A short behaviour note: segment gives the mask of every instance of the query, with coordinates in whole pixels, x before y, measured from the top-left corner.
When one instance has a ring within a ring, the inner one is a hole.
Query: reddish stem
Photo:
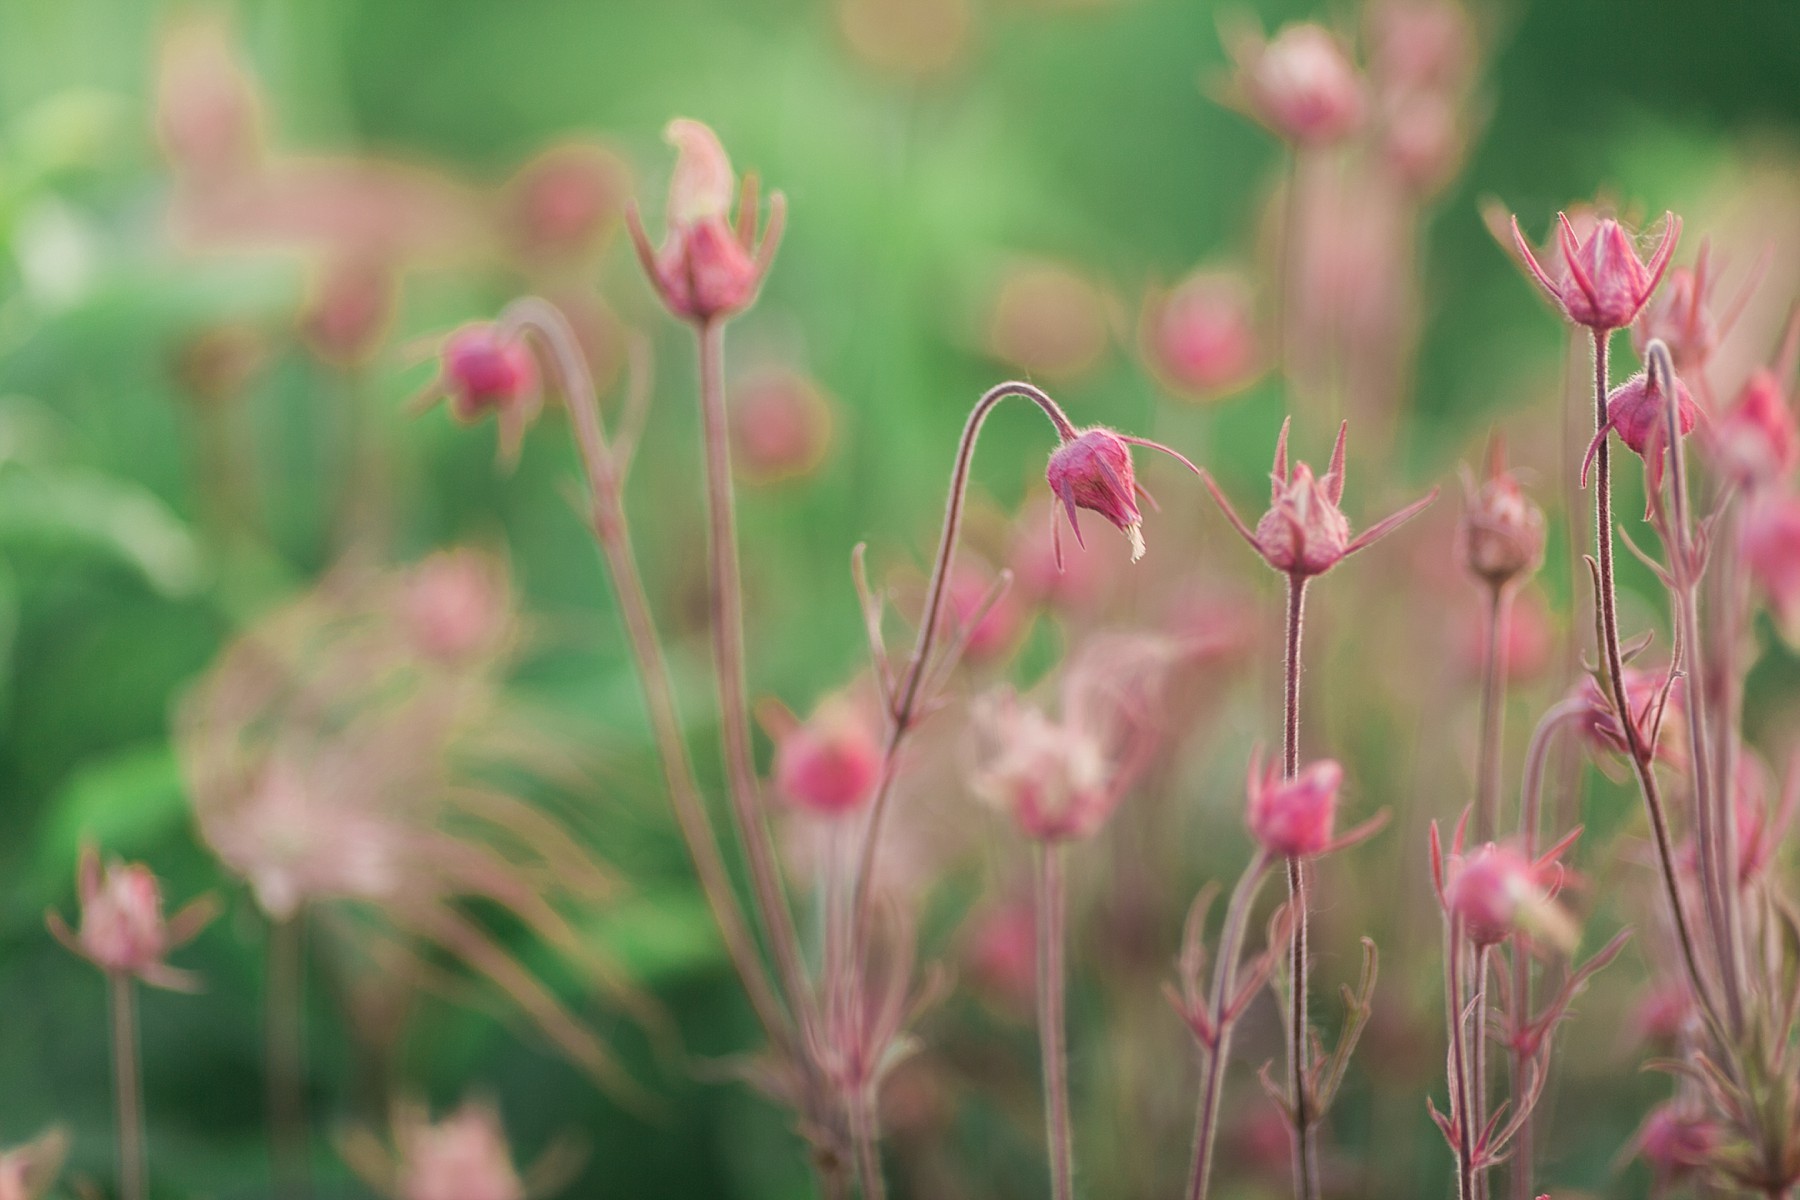
[[[113,970],[107,974],[110,1000],[117,1128],[117,1150],[121,1200],[146,1200],[148,1190],[136,1010],[133,977]]]
[[[1310,1052],[1308,1005],[1309,952],[1308,947],[1309,901],[1305,862],[1297,856],[1286,859],[1291,921],[1289,969],[1290,983],[1290,1008],[1287,1035],[1294,1141],[1294,1175],[1297,1200],[1318,1200],[1317,1146],[1311,1129],[1316,1116],[1311,1112],[1308,1082]],[[1291,574],[1288,578],[1284,676],[1283,779],[1294,779],[1299,769],[1300,680],[1306,576]]]
[[[1037,999],[1040,1048],[1043,1065],[1047,1146],[1051,1172],[1051,1200],[1073,1200],[1073,1152],[1068,1089],[1064,1007],[1065,979],[1066,896],[1063,875],[1063,846],[1052,841],[1042,846],[1039,854]]]

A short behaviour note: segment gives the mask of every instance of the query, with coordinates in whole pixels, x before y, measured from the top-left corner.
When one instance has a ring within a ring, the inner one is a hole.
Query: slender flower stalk
[[[1298,1200],[1316,1200],[1318,1193],[1317,1148],[1312,1129],[1316,1115],[1310,1109],[1309,1089],[1310,1051],[1308,1004],[1309,961],[1308,930],[1310,904],[1304,859],[1295,854],[1286,859],[1290,911],[1288,1057],[1294,1136],[1294,1177]],[[1300,681],[1306,576],[1294,574],[1288,576],[1284,653],[1283,778],[1292,780],[1299,771]]]
[[[116,1108],[118,1168],[121,1200],[146,1200],[148,1193],[142,1097],[139,1069],[139,1050],[134,979],[128,974],[114,971],[108,975],[112,1030],[112,1045]]]
[[[285,1200],[302,1200],[310,1194],[309,1120],[306,1094],[305,965],[305,909],[270,924],[266,966],[265,1022],[266,1084],[272,1171],[275,1183],[275,1194]]]
[[[1073,1200],[1073,1144],[1069,1105],[1067,1053],[1065,1035],[1065,988],[1066,890],[1064,876],[1064,848],[1061,842],[1048,842],[1040,848],[1038,867],[1038,942],[1037,987],[1038,1021],[1046,1103],[1046,1131],[1051,1171],[1051,1200]]]
[[[1682,898],[1672,838],[1650,748],[1642,745],[1627,693],[1619,631],[1614,566],[1609,439],[1597,436],[1608,427],[1608,345],[1612,330],[1596,326],[1592,328],[1594,359],[1596,447],[1594,451],[1596,566],[1602,662],[1606,684],[1624,732],[1626,748],[1651,823],[1660,874],[1689,981],[1702,1007],[1717,1021],[1719,1008],[1699,959],[1696,944]]]

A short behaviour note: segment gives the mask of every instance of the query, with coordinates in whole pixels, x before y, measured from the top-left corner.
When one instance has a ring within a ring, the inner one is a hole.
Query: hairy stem
[[[1510,605],[1510,590],[1503,585],[1494,585],[1489,590],[1482,672],[1476,786],[1476,842],[1481,845],[1498,837],[1499,803],[1501,788],[1501,746],[1504,728],[1505,674],[1503,656]]]
[[[1647,746],[1643,746],[1626,691],[1619,635],[1614,563],[1611,500],[1610,439],[1600,439],[1595,456],[1596,491],[1595,526],[1603,661],[1615,708],[1652,828],[1662,882],[1688,977],[1698,1001],[1717,1025],[1718,1009],[1697,955],[1695,943],[1680,892],[1679,877],[1666,811]],[[1593,330],[1596,436],[1604,427],[1607,419],[1609,330]]]
[[[1462,959],[1464,939],[1460,921],[1453,916],[1447,926],[1445,953],[1445,977],[1451,1046],[1452,1101],[1455,1111],[1456,1150],[1459,1200],[1476,1200],[1477,1190],[1473,1142],[1473,1086],[1465,1024]]]
[[[596,391],[574,335],[561,311],[543,300],[528,298],[516,301],[501,318],[502,328],[529,330],[542,340],[559,375],[590,494],[592,527],[611,577],[649,715],[669,796],[683,840],[725,946],[748,997],[767,1035],[780,1051],[792,1052],[795,1041],[786,1011],[772,989],[767,972],[734,891],[698,785],[676,700],[669,668],[637,559],[623,504],[623,472],[607,440],[601,421]]]
[[[107,973],[111,1014],[113,1066],[116,1105],[118,1174],[121,1200],[147,1200],[147,1170],[139,1063],[139,1053],[134,980],[130,975],[115,971]]]
[[[1285,863],[1290,897],[1291,928],[1289,954],[1290,1003],[1287,1035],[1290,1091],[1294,1130],[1294,1176],[1297,1200],[1318,1200],[1317,1156],[1308,1084],[1310,1050],[1308,1008],[1309,953],[1308,948],[1309,899],[1305,863],[1298,857],[1289,857]],[[1306,576],[1288,576],[1284,676],[1283,777],[1290,780],[1298,774],[1299,752],[1301,654]]]
[[[1257,891],[1266,875],[1269,862],[1266,853],[1259,848],[1234,887],[1222,925],[1209,1008],[1216,1040],[1207,1053],[1197,1117],[1188,1190],[1188,1200],[1203,1200],[1208,1195],[1223,1085],[1237,1014],[1226,1011],[1234,998],[1242,942]]]
[[[1063,874],[1063,846],[1053,841],[1043,846],[1039,855],[1037,1000],[1041,1058],[1043,1063],[1047,1141],[1052,1187],[1052,1200],[1073,1200],[1073,1151],[1069,1107],[1064,1008],[1064,942],[1066,934],[1065,889]]]
[[[305,910],[273,922],[269,935],[265,1005],[266,1079],[272,1171],[275,1181],[275,1194],[283,1200],[301,1200],[310,1194],[310,1138],[306,1096],[305,995]]]

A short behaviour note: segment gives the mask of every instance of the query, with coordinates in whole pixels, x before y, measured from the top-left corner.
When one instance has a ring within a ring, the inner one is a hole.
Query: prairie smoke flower
[[[1616,431],[1624,443],[1644,461],[1649,505],[1654,508],[1665,468],[1668,449],[1668,396],[1660,379],[1653,380],[1647,372],[1639,372],[1610,392],[1607,403],[1607,418],[1591,442],[1583,462],[1582,481],[1585,487],[1588,464],[1609,432]],[[1684,436],[1692,431],[1700,414],[1685,384],[1677,377],[1674,382],[1679,431]]]
[[[226,24],[215,16],[199,17],[189,14],[164,31],[156,69],[154,126],[164,153],[175,170],[198,185],[209,186],[231,181],[256,167],[263,148],[261,99],[256,84],[240,60]]]
[[[1790,399],[1774,372],[1762,366],[1754,369],[1731,406],[1709,425],[1706,443],[1720,472],[1745,491],[1777,482],[1788,476],[1800,460],[1800,440]]]
[[[1503,444],[1496,438],[1490,446],[1486,478],[1478,486],[1466,470],[1463,475],[1466,507],[1458,529],[1458,552],[1466,571],[1494,587],[1503,586],[1537,569],[1542,560],[1545,539],[1543,511],[1525,495],[1516,477],[1505,469]]]
[[[1060,553],[1055,498],[1047,505],[1034,499],[1015,520],[1007,557],[1020,598],[1028,603],[1049,606],[1069,613],[1089,612],[1103,600],[1128,551],[1111,541],[1092,547],[1078,547],[1065,554]]]
[[[1476,37],[1468,11],[1454,0],[1381,0],[1364,8],[1372,72],[1382,87],[1435,92],[1456,92],[1465,85],[1476,61]]]
[[[1322,760],[1306,765],[1292,779],[1282,779],[1278,762],[1270,761],[1264,769],[1258,758],[1252,758],[1247,783],[1247,821],[1254,838],[1271,855],[1282,858],[1317,856],[1331,847],[1343,770],[1335,760]]]
[[[1577,930],[1569,915],[1553,900],[1555,885],[1560,882],[1562,868],[1553,861],[1561,846],[1535,861],[1506,845],[1489,842],[1467,855],[1460,852],[1461,829],[1446,868],[1440,868],[1442,903],[1476,946],[1495,945],[1517,932],[1544,939],[1566,951],[1574,948]]]
[[[71,1144],[70,1134],[60,1128],[51,1128],[27,1143],[0,1152],[0,1200],[42,1200],[56,1183]]]
[[[1286,451],[1290,420],[1284,422],[1275,451],[1272,473],[1271,505],[1253,530],[1242,521],[1209,474],[1200,472],[1205,484],[1233,527],[1274,570],[1297,579],[1323,574],[1344,558],[1377,541],[1431,504],[1437,489],[1352,538],[1348,520],[1338,506],[1344,490],[1347,421],[1340,428],[1329,468],[1324,477],[1315,477],[1307,463],[1295,462],[1290,470]]]
[[[987,347],[992,356],[1025,372],[1027,378],[1064,383],[1088,373],[1106,353],[1110,338],[1111,310],[1115,302],[1095,283],[1072,267],[1053,262],[1016,265],[1003,277],[988,318]]]
[[[676,119],[667,126],[664,137],[678,150],[665,214],[666,236],[661,249],[652,248],[634,204],[626,207],[627,224],[642,265],[668,310],[676,317],[703,324],[741,312],[755,299],[778,245],[785,207],[778,193],[772,200],[770,216],[759,243],[757,236],[758,207],[755,187],[747,182],[741,189],[724,149],[711,129],[694,120]],[[734,224],[731,213],[735,197],[738,207]]]
[[[1030,1012],[1034,1001],[1036,966],[1036,911],[1029,897],[990,902],[971,914],[962,955],[968,975],[978,988],[1015,1011]]]
[[[767,709],[764,721],[775,741],[773,777],[780,796],[813,816],[832,818],[858,811],[872,794],[881,774],[883,753],[878,726],[866,706],[845,693],[825,699],[805,722],[800,722],[784,709]]]
[[[1027,837],[1046,842],[1084,838],[1098,831],[1122,798],[1123,790],[1112,785],[1112,768],[1104,743],[1090,730],[1072,726],[1021,700],[1010,688],[1003,687],[980,698],[971,712],[974,728],[986,745],[974,781],[977,792],[1009,813]]]
[[[467,548],[434,553],[401,575],[398,604],[413,644],[430,660],[449,665],[487,659],[501,652],[515,627],[508,577],[503,560]]]
[[[383,256],[358,248],[331,256],[315,274],[299,318],[300,334],[308,347],[321,361],[341,369],[362,365],[377,351],[392,321],[398,301],[398,275],[392,263]]]
[[[1149,494],[1136,481],[1130,450],[1132,444],[1160,450],[1199,474],[1204,474],[1176,450],[1155,442],[1120,434],[1102,427],[1092,427],[1062,441],[1051,454],[1046,469],[1046,480],[1056,500],[1060,501],[1078,544],[1085,548],[1076,509],[1087,509],[1097,513],[1129,537],[1134,562],[1146,551],[1141,529],[1143,519],[1135,499],[1139,494],[1150,500]],[[1061,561],[1060,530],[1053,519],[1053,546],[1059,565]]]
[[[521,1200],[548,1195],[565,1186],[582,1159],[579,1150],[565,1141],[554,1142],[522,1175],[515,1166],[499,1113],[490,1102],[471,1099],[435,1123],[424,1105],[409,1101],[395,1107],[390,1146],[366,1129],[353,1130],[343,1138],[339,1147],[348,1165],[376,1193],[391,1200]]]
[[[152,986],[184,991],[199,990],[198,978],[174,968],[164,961],[168,953],[192,940],[216,913],[216,902],[208,895],[191,902],[171,918],[164,918],[160,883],[146,866],[112,860],[103,863],[93,847],[83,847],[78,868],[79,929],[73,932],[54,909],[46,917],[51,932],[64,946],[113,977],[135,977]]]
[[[1249,285],[1238,273],[1220,270],[1194,272],[1167,291],[1152,289],[1146,296],[1140,323],[1142,354],[1157,380],[1179,395],[1198,400],[1216,399],[1248,385],[1261,370],[1261,355]]]
[[[631,187],[629,168],[611,148],[593,142],[575,141],[549,147],[522,165],[503,189],[501,220],[516,251],[528,261],[548,267],[566,268],[587,263],[602,246],[620,216]]]
[[[1672,213],[1666,214],[1662,238],[1648,263],[1640,258],[1632,238],[1614,218],[1600,218],[1584,239],[1578,236],[1567,215],[1559,212],[1558,246],[1561,253],[1560,269],[1553,274],[1539,260],[1525,240],[1515,216],[1512,220],[1513,242],[1529,273],[1572,322],[1602,332],[1631,326],[1658,286],[1680,235],[1681,220]]]
[[[508,465],[517,461],[525,432],[540,410],[542,398],[535,358],[522,338],[503,336],[493,323],[481,322],[464,325],[445,338],[439,357],[439,373],[413,407],[419,412],[442,399],[447,401],[453,418],[465,424],[473,423],[494,412],[499,426],[499,456]]]
[[[1707,248],[1703,245],[1694,267],[1673,267],[1668,273],[1666,284],[1645,307],[1632,327],[1632,343],[1642,358],[1649,341],[1660,339],[1669,347],[1671,357],[1678,371],[1703,371],[1716,347],[1720,332],[1710,308],[1710,295],[1715,278],[1707,274],[1708,259]]]
[[[1026,628],[1029,614],[1009,586],[999,587],[992,572],[971,562],[958,563],[947,584],[941,629],[952,636],[959,636],[964,640],[959,658],[974,663],[990,662],[1003,658],[1017,647]]]
[[[1339,38],[1314,22],[1286,25],[1269,41],[1249,29],[1228,33],[1228,51],[1234,61],[1233,96],[1246,112],[1278,137],[1299,146],[1317,146],[1338,141],[1356,129],[1363,119],[1366,104],[1364,84]]]
[[[1685,767],[1686,753],[1679,735],[1681,724],[1677,717],[1681,709],[1686,680],[1672,677],[1667,669],[1655,673],[1626,666],[1623,671],[1625,693],[1636,740],[1646,753],[1678,769]],[[1614,708],[1610,689],[1604,689],[1596,676],[1587,675],[1574,688],[1573,697],[1582,705],[1575,726],[1595,750],[1629,755],[1626,731]]]
[[[748,371],[732,386],[728,413],[735,471],[749,484],[771,484],[811,474],[824,459],[832,439],[834,420],[832,403],[814,380],[799,372],[778,366]]]
[[[1633,1138],[1630,1147],[1632,1155],[1643,1160],[1655,1176],[1659,1189],[1677,1184],[1709,1166],[1715,1153],[1722,1149],[1725,1141],[1724,1132],[1717,1124],[1698,1113],[1686,1111],[1675,1102],[1668,1102],[1651,1111]]]
[[[1746,507],[1739,530],[1739,553],[1752,579],[1763,593],[1778,625],[1791,642],[1800,636],[1800,497],[1782,494],[1760,497]]]
[[[1411,192],[1422,197],[1432,195],[1452,178],[1461,162],[1467,134],[1462,113],[1450,99],[1432,92],[1408,92],[1388,102],[1381,127],[1381,159],[1392,175]]]

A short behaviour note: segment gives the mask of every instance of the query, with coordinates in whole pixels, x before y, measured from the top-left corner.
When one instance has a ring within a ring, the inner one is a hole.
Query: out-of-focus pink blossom
[[[1534,589],[1523,589],[1513,597],[1507,609],[1507,617],[1500,649],[1500,668],[1504,678],[1514,683],[1539,678],[1550,663],[1555,645],[1551,618],[1541,593]],[[1458,612],[1462,621],[1459,656],[1470,677],[1477,677],[1485,665],[1488,638],[1487,617],[1480,609],[1465,607]]]
[[[1097,284],[1074,268],[1054,261],[1019,264],[1006,272],[995,295],[987,322],[987,347],[992,356],[1027,373],[1027,377],[1054,383],[1075,380],[1097,366],[1110,341],[1111,300]]]
[[[1738,748],[1733,795],[1737,841],[1738,879],[1740,886],[1750,886],[1769,869],[1788,831],[1792,826],[1800,800],[1800,778],[1790,779],[1776,802],[1771,803],[1771,794],[1775,789],[1771,774],[1760,758],[1747,747]]]
[[[1036,969],[1036,910],[1028,898],[989,902],[970,916],[962,954],[973,985],[1013,1010],[1030,1013],[1034,1000]]]
[[[866,704],[847,694],[839,694],[826,698],[803,723],[784,710],[767,710],[779,715],[765,721],[775,741],[773,776],[778,792],[786,800],[814,817],[833,818],[858,811],[872,795],[881,773],[883,753],[878,722]]]
[[[1632,1152],[1650,1167],[1661,1188],[1683,1181],[1712,1164],[1713,1156],[1723,1148],[1726,1139],[1723,1130],[1715,1123],[1697,1111],[1689,1111],[1674,1101],[1660,1106],[1651,1112],[1632,1140]]]
[[[1085,838],[1098,830],[1122,798],[1122,790],[1111,786],[1112,764],[1108,762],[1107,748],[1094,732],[1053,718],[1004,687],[981,697],[972,713],[974,726],[985,745],[975,779],[975,790],[1010,814],[1026,837],[1047,842]]]
[[[753,302],[778,246],[784,207],[778,194],[772,203],[769,222],[759,241],[756,226],[760,217],[755,189],[747,184],[742,191],[721,143],[710,128],[694,120],[678,119],[669,123],[664,136],[679,152],[667,202],[665,239],[660,250],[652,248],[634,205],[626,208],[627,223],[644,269],[672,315],[702,324],[737,314]],[[735,197],[738,207],[735,224],[731,212]]]
[[[1677,769],[1685,768],[1687,757],[1679,719],[1686,687],[1685,678],[1670,679],[1668,670],[1651,671],[1628,667],[1623,670],[1626,697],[1638,746]],[[1575,726],[1594,749],[1629,756],[1626,730],[1615,711],[1611,695],[1593,675],[1586,676],[1575,686],[1573,696],[1581,705]]]
[[[1025,603],[1045,605],[1073,614],[1089,612],[1103,601],[1127,556],[1120,543],[1108,539],[1091,546],[1061,546],[1058,525],[1064,518],[1054,498],[1049,505],[1034,500],[1017,517],[1007,559],[1019,596]]]
[[[945,630],[964,635],[962,658],[974,663],[987,663],[1003,658],[1017,647],[1026,629],[1029,613],[1011,587],[995,592],[996,580],[989,571],[972,563],[960,563],[954,570],[946,588],[944,614]]]
[[[1233,97],[1256,119],[1281,139],[1306,147],[1334,143],[1355,130],[1363,120],[1366,107],[1365,85],[1339,38],[1314,22],[1286,25],[1267,41],[1249,28],[1229,32],[1227,49],[1234,62]]]
[[[1383,87],[1453,94],[1465,87],[1476,60],[1476,38],[1469,12],[1454,0],[1380,0],[1365,7],[1371,72]]]
[[[262,152],[262,106],[256,85],[238,57],[228,27],[218,18],[189,15],[170,26],[163,35],[156,70],[154,123],[160,143],[172,166],[199,185],[213,185],[256,167]]]
[[[441,399],[447,400],[452,416],[461,423],[473,423],[493,412],[499,425],[499,453],[502,463],[516,463],[526,430],[541,410],[542,396],[536,363],[523,338],[505,335],[492,323],[478,322],[462,326],[447,336],[441,348],[438,374],[414,406],[420,411]]]
[[[1431,196],[1453,178],[1462,162],[1468,134],[1462,112],[1450,99],[1432,92],[1413,92],[1397,97],[1384,106],[1380,143],[1383,165],[1413,196]]]
[[[1790,641],[1800,639],[1800,498],[1783,493],[1758,497],[1746,506],[1739,530],[1739,553],[1752,579],[1763,594],[1777,623]]]
[[[0,1200],[43,1200],[55,1186],[72,1142],[69,1134],[61,1128],[51,1128],[27,1143],[0,1152]]]
[[[1642,995],[1632,1015],[1631,1025],[1637,1038],[1665,1047],[1675,1047],[1689,1030],[1697,1014],[1690,989],[1684,982],[1672,982],[1652,987]]]
[[[1154,376],[1172,391],[1193,400],[1214,400],[1241,389],[1256,378],[1263,366],[1250,286],[1239,273],[1222,270],[1204,270],[1193,273],[1166,291],[1154,287],[1147,293],[1140,321],[1142,353]]]
[[[1211,477],[1203,472],[1202,479],[1234,528],[1273,569],[1297,580],[1325,573],[1347,556],[1368,546],[1420,512],[1437,496],[1435,490],[1352,539],[1348,520],[1338,506],[1344,490],[1347,421],[1341,426],[1327,474],[1316,478],[1307,463],[1295,461],[1290,470],[1287,454],[1289,422],[1285,420],[1276,447],[1272,474],[1271,505],[1253,530],[1242,521]]]
[[[1333,760],[1320,760],[1306,765],[1291,779],[1282,779],[1279,762],[1270,761],[1265,768],[1253,758],[1247,782],[1247,821],[1254,839],[1270,854],[1278,858],[1309,857],[1324,852],[1332,844],[1339,790],[1344,775],[1341,766]]]
[[[1545,537],[1543,511],[1525,494],[1515,475],[1506,470],[1503,444],[1497,438],[1491,443],[1485,477],[1478,486],[1470,475],[1464,474],[1465,510],[1458,528],[1458,544],[1464,568],[1478,579],[1494,587],[1504,586],[1537,569],[1543,557]]]
[[[514,629],[513,608],[504,562],[469,548],[435,553],[409,570],[402,581],[399,599],[410,635],[426,657],[452,665],[498,652],[508,641]]]
[[[1800,460],[1800,429],[1796,428],[1792,382],[1800,357],[1800,313],[1791,322],[1774,364],[1754,367],[1733,403],[1708,427],[1706,440],[1718,469],[1741,488],[1751,491],[1787,478]]]
[[[166,954],[191,940],[217,913],[212,897],[196,899],[170,919],[164,918],[160,883],[146,866],[115,861],[103,862],[92,847],[82,850],[78,871],[79,927],[73,932],[54,909],[46,917],[52,933],[68,948],[112,976],[138,978],[154,986],[187,991],[198,990],[198,981],[191,975],[167,965]]]
[[[398,286],[395,270],[378,255],[349,253],[327,261],[317,273],[300,315],[299,328],[308,347],[323,361],[342,368],[362,365],[378,350],[391,323],[398,300]]]
[[[1679,237],[1682,221],[1672,213],[1666,214],[1661,240],[1647,263],[1640,257],[1632,236],[1613,217],[1600,218],[1591,232],[1581,237],[1566,214],[1558,213],[1560,262],[1554,272],[1544,266],[1527,243],[1514,217],[1512,230],[1515,247],[1530,274],[1572,322],[1603,332],[1626,327],[1635,321],[1661,281]]]
[[[632,186],[629,169],[619,155],[605,145],[589,141],[570,141],[546,149],[521,166],[504,188],[501,219],[508,237],[519,254],[529,262],[545,267],[579,267],[591,261],[619,220]]]
[[[432,1124],[421,1111],[413,1114],[396,1133],[399,1158],[397,1200],[524,1200],[526,1191],[515,1167],[498,1113],[490,1106],[469,1101],[441,1121]]]
[[[1167,446],[1094,426],[1062,441],[1049,458],[1045,475],[1051,491],[1063,507],[1078,544],[1084,545],[1076,509],[1094,511],[1128,536],[1134,561],[1143,556],[1142,517],[1135,497],[1148,494],[1136,481],[1129,445],[1135,444],[1162,451],[1198,474],[1199,470],[1183,456]],[[1060,564],[1060,533],[1055,534],[1054,547]]]
[[[745,483],[771,484],[811,474],[823,461],[831,443],[835,418],[832,402],[812,378],[786,367],[765,367],[747,372],[732,385],[729,409],[730,431],[734,454],[734,467]]]
[[[1521,931],[1568,950],[1574,947],[1578,935],[1572,919],[1553,899],[1551,883],[1560,877],[1560,868],[1553,863],[1531,860],[1511,847],[1489,842],[1467,855],[1453,854],[1447,866],[1443,900],[1447,909],[1471,941],[1478,946],[1493,945]]]

